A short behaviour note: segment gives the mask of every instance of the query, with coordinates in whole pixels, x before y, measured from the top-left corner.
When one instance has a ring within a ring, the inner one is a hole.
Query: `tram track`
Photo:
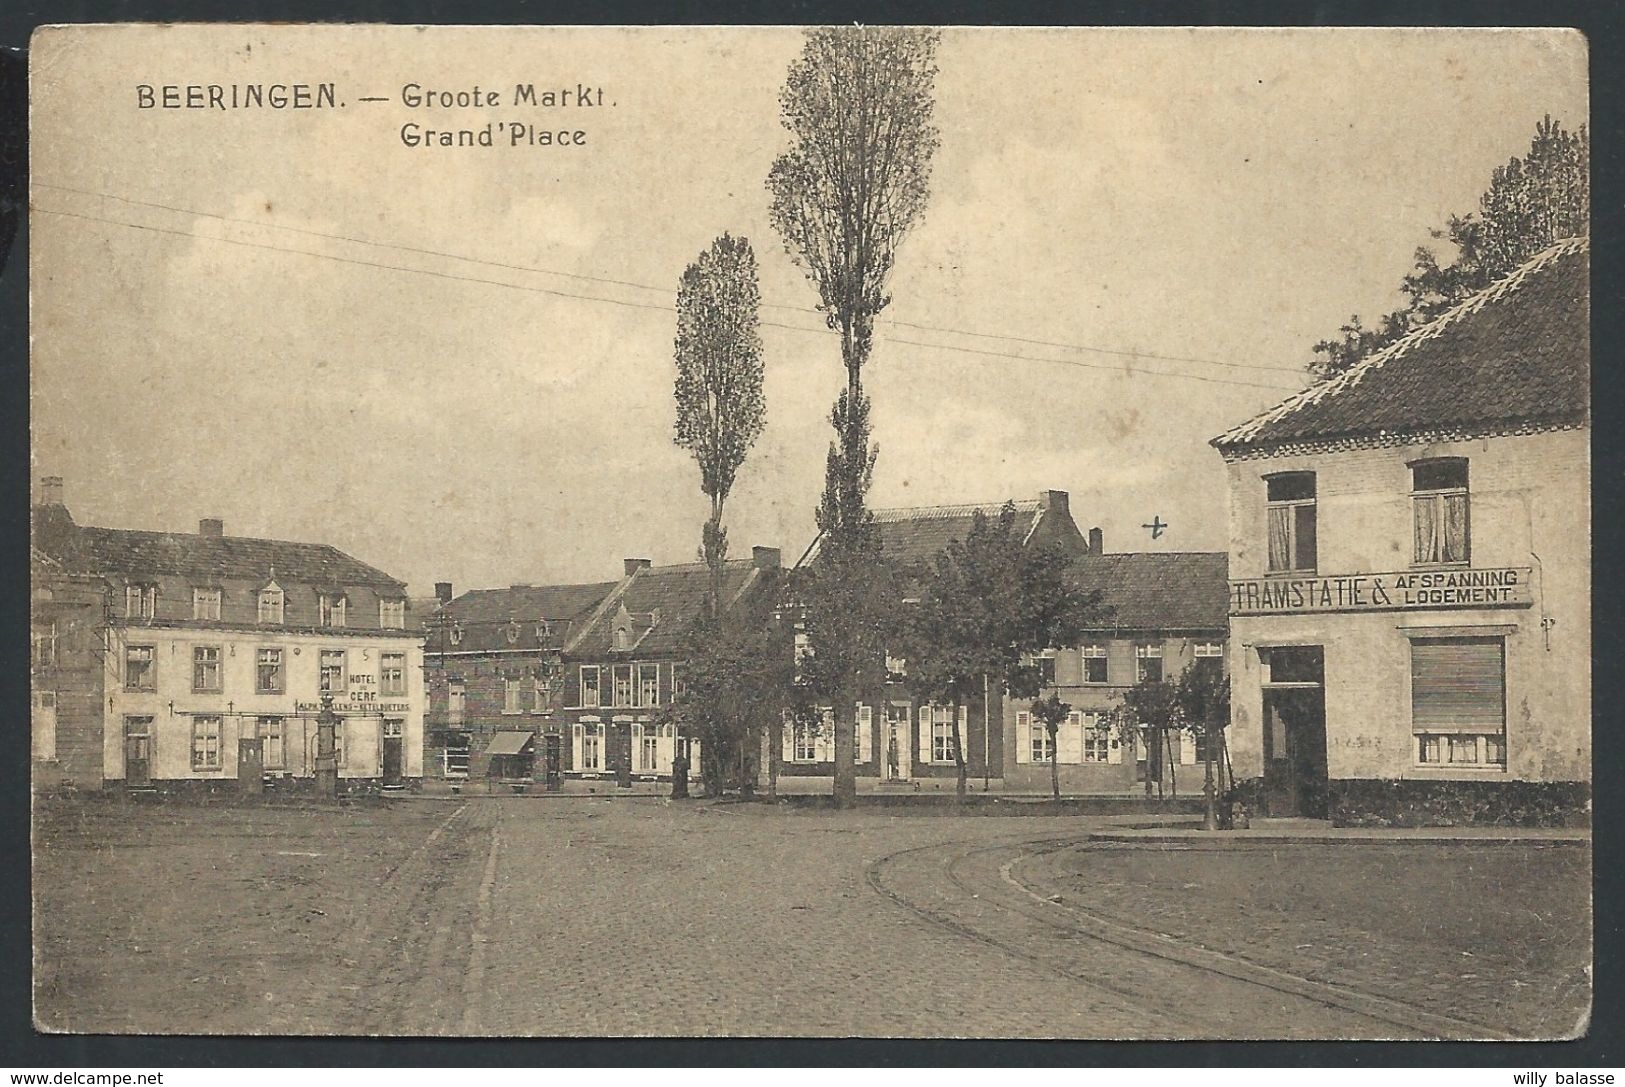
[[[1026,857],[1087,846],[1074,836],[930,845],[891,853],[866,865],[866,880],[874,891],[935,925],[1129,1003],[1145,1012],[1147,1032],[1153,1036],[1185,1038],[1388,1038],[1501,1040],[1510,1037],[1499,1029],[1427,1011],[1387,998],[1290,974],[1117,921],[1074,904],[1050,899],[1022,883],[1012,870]]]

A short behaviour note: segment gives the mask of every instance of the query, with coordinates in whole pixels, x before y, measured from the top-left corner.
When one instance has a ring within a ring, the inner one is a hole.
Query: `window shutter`
[[[1504,648],[1501,639],[1446,639],[1412,641],[1412,699],[1413,729],[1418,732],[1439,733],[1500,733],[1504,731]]]
[[[1018,711],[1015,716],[1016,724],[1016,761],[1022,764],[1031,763],[1031,713],[1024,711]]]
[[[1073,710],[1058,730],[1056,741],[1058,761],[1063,764],[1081,764],[1083,760],[1082,727],[1082,712]]]
[[[932,745],[931,727],[932,711],[931,705],[927,703],[920,706],[919,713],[918,744],[919,760],[926,762],[932,761],[933,752]]]
[[[866,763],[871,761],[873,757],[873,739],[872,734],[873,714],[871,706],[860,704],[857,708],[856,718],[857,724],[857,762]]]
[[[820,712],[818,728],[815,739],[815,757],[818,762],[834,762],[834,736],[836,728],[833,707],[823,707]]]
[[[583,726],[579,722],[572,726],[571,768],[578,771],[582,769],[583,751]]]
[[[781,738],[781,762],[787,763],[793,761],[794,753],[794,743],[796,724],[795,718],[787,712],[782,715],[783,719]]]
[[[1122,763],[1123,759],[1122,745],[1115,730],[1107,726],[1110,737],[1108,744],[1108,764],[1116,765]]]

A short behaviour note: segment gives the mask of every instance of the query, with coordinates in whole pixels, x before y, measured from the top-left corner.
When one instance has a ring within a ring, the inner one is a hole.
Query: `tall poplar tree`
[[[835,705],[835,803],[845,806],[855,800],[855,705],[867,675],[875,669],[873,637],[880,615],[811,616],[812,607],[847,602],[874,604],[860,588],[879,561],[879,538],[865,504],[877,452],[870,444],[869,405],[860,380],[872,349],[874,320],[890,301],[885,288],[900,243],[920,217],[928,197],[931,162],[939,140],[932,121],[938,32],[926,29],[891,27],[823,27],[808,29],[802,53],[791,65],[780,96],[781,120],[794,142],[774,163],[768,177],[771,222],[817,292],[828,326],[839,333],[847,380],[830,416],[837,433],[829,451],[825,489],[817,514],[820,539],[818,567],[806,578],[807,633],[824,693]]]

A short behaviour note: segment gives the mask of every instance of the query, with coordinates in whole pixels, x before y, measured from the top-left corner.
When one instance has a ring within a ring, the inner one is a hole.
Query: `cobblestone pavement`
[[[1046,877],[1033,860],[1058,854],[1091,830],[1134,820],[1073,816],[998,818],[868,810],[837,812],[625,798],[402,800],[360,811],[110,806],[56,824],[36,823],[37,1016],[55,1029],[141,1032],[575,1036],[678,1035],[1132,1038],[1141,1037],[1392,1037],[1413,1034],[1359,1002],[1316,999],[1316,991],[1263,983],[1101,938],[1015,878]]]

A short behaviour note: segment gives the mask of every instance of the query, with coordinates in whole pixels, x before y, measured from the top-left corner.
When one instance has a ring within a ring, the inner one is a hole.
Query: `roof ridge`
[[[1438,337],[1464,317],[1477,312],[1492,302],[1499,302],[1525,285],[1533,273],[1560,259],[1589,250],[1589,238],[1582,236],[1558,241],[1535,255],[1500,279],[1458,303],[1426,324],[1412,330],[1395,342],[1361,360],[1346,370],[1328,379],[1316,382],[1272,407],[1222,433],[1210,441],[1211,446],[1220,447],[1245,444],[1266,425],[1283,419],[1304,405],[1318,403],[1328,397],[1353,387],[1388,363],[1402,357],[1419,344]]]
[[[877,521],[886,516],[900,519],[900,515],[910,515],[916,518],[935,516],[965,516],[976,512],[999,511],[1008,503],[1014,506],[1017,513],[1032,512],[1043,509],[1038,499],[1009,499],[983,503],[964,503],[929,506],[876,508],[870,511]]]

